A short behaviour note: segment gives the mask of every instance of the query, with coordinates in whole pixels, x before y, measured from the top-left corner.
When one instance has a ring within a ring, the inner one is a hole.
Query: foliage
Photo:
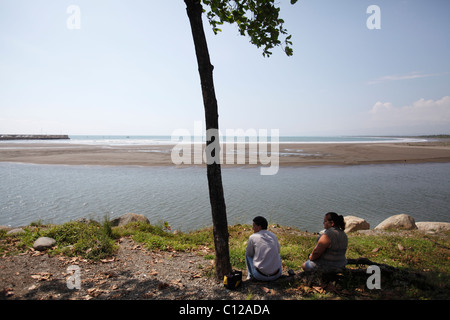
[[[167,222],[157,225],[152,225],[147,223],[135,222],[127,225],[127,226],[115,228],[114,232],[121,236],[132,236],[135,241],[143,243],[148,250],[162,250],[167,251],[171,250],[180,251],[189,251],[204,246],[212,246],[213,238],[210,230],[202,230],[193,232],[186,234],[181,232],[171,233]]]
[[[70,256],[80,256],[87,259],[98,260],[105,258],[113,254],[116,249],[112,235],[111,227],[109,222],[106,218],[103,225],[93,222],[88,223],[78,222],[71,222],[51,228],[45,232],[45,236],[51,237],[55,239],[59,249],[56,253],[63,252]]]
[[[275,47],[283,44],[279,39],[281,35],[287,35],[284,40],[284,52],[289,56],[293,55],[291,37],[283,26],[284,20],[279,17],[280,8],[275,6],[275,0],[202,0],[202,2],[210,8],[206,15],[215,35],[222,30],[218,27],[225,22],[231,24],[235,23],[238,26],[239,32],[242,36],[249,36],[250,42],[259,48],[263,46],[263,56],[268,57],[273,53],[269,51]],[[298,0],[290,0],[291,4],[295,4]]]
[[[7,249],[0,247],[0,252],[5,251],[12,253],[16,253],[27,250],[32,247],[34,242],[40,237],[49,237],[56,240],[56,247],[48,251],[49,254],[64,254],[68,256],[79,256],[86,259],[94,260],[99,260],[107,257],[113,255],[117,248],[114,242],[112,230],[110,224],[106,220],[103,225],[94,222],[86,223],[74,221],[65,223],[61,225],[47,226],[40,224],[40,227],[31,226],[24,228],[25,233],[14,237],[6,237],[6,235],[0,238],[4,238],[6,244],[14,243],[14,247],[19,250],[12,251],[10,247]]]
[[[347,258],[357,258],[362,256],[366,257],[375,262],[387,264],[396,267],[415,269],[420,268],[424,271],[436,271],[450,274],[450,262],[447,257],[449,253],[449,240],[437,240],[428,235],[417,232],[406,235],[394,233],[383,236],[375,235],[371,236],[359,235],[352,235],[349,239],[349,248],[347,254]]]

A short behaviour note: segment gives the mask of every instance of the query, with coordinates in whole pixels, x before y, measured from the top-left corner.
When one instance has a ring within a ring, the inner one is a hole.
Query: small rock
[[[7,232],[6,235],[18,235],[23,234],[26,232],[21,228],[17,228],[13,229]]]
[[[34,242],[33,247],[35,250],[42,251],[52,247],[56,244],[56,240],[52,238],[46,237],[40,237]]]
[[[112,226],[123,226],[128,224],[132,222],[139,222],[150,223],[150,222],[147,217],[141,214],[129,213],[127,213],[118,218],[113,219],[111,222]]]

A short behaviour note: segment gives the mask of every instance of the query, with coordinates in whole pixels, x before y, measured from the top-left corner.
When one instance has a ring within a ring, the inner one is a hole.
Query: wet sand
[[[286,166],[353,165],[400,163],[450,162],[450,140],[440,140],[431,142],[403,143],[322,143],[318,144],[300,143],[279,143],[279,166]],[[118,146],[80,145],[64,143],[0,143],[0,162],[13,162],[43,164],[77,165],[138,166],[175,166],[172,160],[172,150],[175,145],[138,145]],[[237,163],[237,157],[230,161],[236,153],[226,145],[222,146],[223,155],[223,166],[261,166],[261,157],[253,155],[254,163],[249,163],[249,150],[245,151],[246,157],[245,164]],[[192,165],[205,165],[205,161],[201,164],[194,164],[194,151],[199,149],[192,146],[193,154],[191,158]],[[274,166],[275,155],[267,154],[268,158]],[[234,149],[239,149],[235,144]]]

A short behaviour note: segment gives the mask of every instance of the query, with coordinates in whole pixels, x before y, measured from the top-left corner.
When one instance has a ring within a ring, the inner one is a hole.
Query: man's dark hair
[[[268,224],[267,220],[263,217],[262,216],[258,216],[254,218],[253,221],[256,225],[260,226],[263,230],[266,230],[268,225]]]

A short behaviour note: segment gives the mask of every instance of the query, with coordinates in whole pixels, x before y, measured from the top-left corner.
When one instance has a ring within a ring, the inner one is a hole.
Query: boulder
[[[400,215],[395,215],[388,218],[383,221],[374,228],[377,230],[398,229],[406,230],[410,230],[417,229],[414,218],[406,214],[398,214]]]
[[[123,226],[128,224],[132,222],[137,222],[150,223],[150,222],[147,217],[141,214],[129,213],[127,213],[118,218],[113,219],[111,222],[112,226]]]
[[[361,218],[354,216],[346,216],[344,217],[345,225],[345,231],[346,233],[353,232],[360,230],[366,230],[370,229],[370,224],[365,220]]]
[[[39,251],[43,251],[54,246],[56,244],[56,240],[52,238],[46,237],[40,237],[34,242],[33,247],[34,249]]]
[[[10,230],[5,234],[8,235],[18,235],[23,234],[26,232],[21,228],[15,228]]]
[[[445,232],[450,231],[450,223],[446,222],[417,222],[416,225],[419,231],[429,233],[434,233]]]

